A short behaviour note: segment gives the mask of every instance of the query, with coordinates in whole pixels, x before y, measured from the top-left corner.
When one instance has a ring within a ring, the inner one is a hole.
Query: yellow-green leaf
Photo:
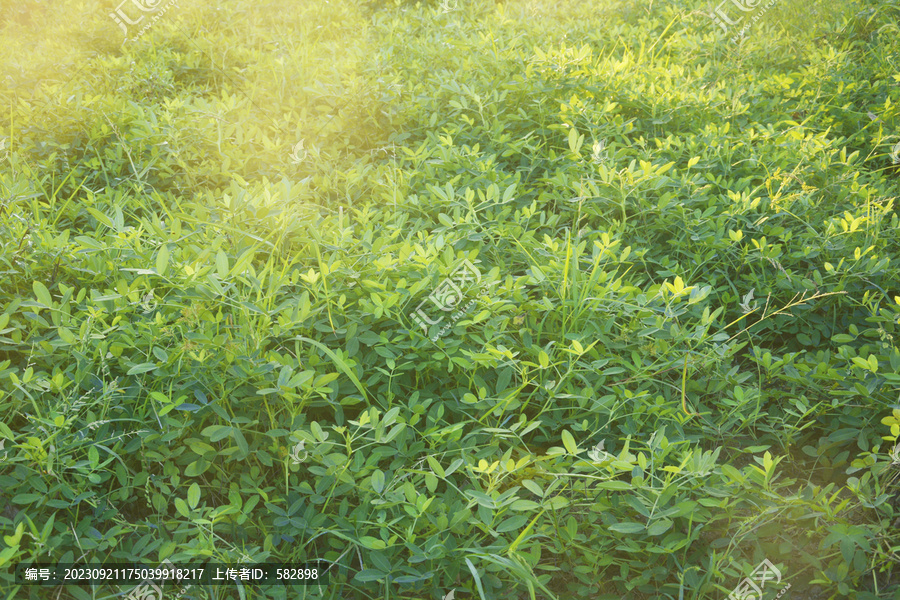
[[[75,343],[76,338],[71,331],[63,327],[59,327],[57,331],[60,338],[64,342],[70,345]]]
[[[160,249],[157,255],[156,262],[156,270],[159,275],[164,275],[167,269],[169,261],[170,253],[167,244],[163,244]]]
[[[186,518],[190,516],[190,511],[185,501],[181,498],[175,498],[174,503],[176,509],[180,514]]]
[[[218,276],[224,279],[228,276],[229,272],[229,262],[226,254],[221,250],[219,250],[216,256],[216,265]]]
[[[647,532],[650,535],[656,536],[666,532],[672,527],[673,522],[670,520],[665,518],[655,522],[648,527]]]
[[[45,285],[39,281],[33,281],[33,289],[36,295],[37,300],[41,303],[48,307],[52,307],[53,304],[51,295],[49,291]]]
[[[385,542],[371,536],[361,536],[359,540],[361,544],[365,547],[369,549],[376,550],[380,550],[385,548],[386,546]]]
[[[868,361],[862,358],[858,357],[852,357],[852,362],[857,366],[864,369],[871,369]]]
[[[570,432],[566,430],[562,430],[562,440],[563,444],[568,452],[573,455],[578,453],[578,449],[574,438]]]
[[[549,358],[546,352],[542,350],[539,354],[539,362],[541,367],[546,369],[549,365]]]
[[[675,163],[674,162],[670,162],[666,164],[661,166],[657,169],[657,173],[658,175],[662,175],[673,167]]]
[[[199,485],[195,482],[190,485],[187,496],[188,500],[188,504],[192,510],[197,507],[201,494]]]
[[[379,494],[383,491],[385,483],[385,478],[384,474],[381,470],[377,469],[373,473],[371,479],[373,489]]]
[[[443,478],[446,476],[444,470],[438,461],[433,457],[429,455],[426,458],[429,465],[434,473],[439,477]]]
[[[868,361],[868,366],[872,373],[876,373],[878,369],[878,360],[874,354],[869,356]]]

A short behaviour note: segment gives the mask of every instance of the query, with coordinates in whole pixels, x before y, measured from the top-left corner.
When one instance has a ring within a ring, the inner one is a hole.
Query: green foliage
[[[0,597],[111,598],[125,590],[110,586],[57,589],[14,586],[10,566],[23,561],[325,561],[331,565],[327,589],[239,589],[240,598],[444,598],[452,589],[459,598],[723,598],[765,558],[805,597],[868,599],[897,595],[900,329],[898,170],[890,155],[900,140],[897,3],[780,1],[736,44],[703,13],[706,4],[546,1],[315,2],[184,6],[163,15],[137,42],[112,43],[121,32],[104,11],[68,2],[0,7],[3,118],[0,157]],[[462,264],[477,269],[477,284],[449,290]],[[197,587],[182,598],[226,598],[236,589]]]

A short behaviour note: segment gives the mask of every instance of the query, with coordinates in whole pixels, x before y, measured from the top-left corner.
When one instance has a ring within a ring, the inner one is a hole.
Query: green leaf
[[[219,250],[216,256],[216,265],[217,273],[223,280],[227,277],[229,273],[229,263],[227,255],[221,250]]]
[[[572,127],[569,132],[568,137],[568,145],[571,152],[575,153],[578,149],[578,144],[579,136],[577,131],[575,127]]]
[[[579,453],[579,450],[576,445],[574,438],[571,433],[567,430],[562,430],[562,442],[566,449],[570,454],[575,455]]]
[[[313,434],[318,441],[324,441],[328,438],[324,431],[321,427],[315,420],[310,423],[310,429]]]
[[[673,523],[670,519],[661,519],[648,526],[647,533],[654,536],[663,534],[667,531],[672,527]]]
[[[559,510],[567,506],[571,503],[568,498],[564,496],[555,496],[549,500],[549,505],[551,509],[555,510]]]
[[[428,463],[432,470],[438,477],[443,478],[446,476],[444,470],[438,461],[432,456],[428,455],[426,458]]]
[[[210,288],[214,295],[221,296],[225,295],[225,290],[222,286],[216,274],[212,273],[209,273],[206,278],[206,282],[208,283]]]
[[[539,361],[541,368],[547,368],[549,365],[549,357],[545,351],[541,350],[539,354]]]
[[[467,556],[464,560],[467,566],[472,574],[476,584],[476,586],[482,599],[486,597],[480,577],[477,570],[473,564]]]
[[[604,489],[618,491],[630,490],[633,486],[629,483],[624,481],[614,480],[600,482],[594,485],[600,489]]]
[[[17,553],[19,549],[19,544],[11,545],[0,552],[0,567],[2,567],[8,563]],[[4,536],[5,540],[8,536]]]
[[[163,244],[160,248],[156,260],[156,269],[157,273],[161,276],[165,275],[168,266],[170,255],[169,249],[167,244]]]
[[[852,357],[852,361],[855,365],[864,369],[869,370],[870,366],[868,361],[862,358],[858,357]]]
[[[372,473],[371,480],[373,489],[379,494],[381,494],[384,488],[385,482],[385,475],[381,470],[377,469]]]
[[[295,339],[306,342],[322,350],[351,381],[366,401],[368,402],[368,397],[362,384],[344,360],[343,360],[330,349],[319,342],[303,336],[297,336]]]
[[[96,209],[91,207],[85,207],[88,212],[96,219],[108,227],[114,229],[113,223],[111,219]]]
[[[42,498],[42,494],[32,493],[22,493],[14,496],[11,501],[15,504],[30,504],[36,502]]]
[[[528,517],[525,515],[516,515],[511,517],[510,517],[497,526],[496,531],[503,533],[519,529],[528,522]]]
[[[33,289],[36,295],[37,300],[48,308],[53,306],[53,303],[51,295],[47,287],[39,281],[33,281]]]
[[[741,472],[737,469],[731,465],[723,464],[721,467],[721,472],[728,477],[734,481],[743,482],[745,479]]]
[[[577,534],[577,522],[574,517],[570,516],[567,521],[566,526],[566,530],[570,538],[574,539]]]
[[[76,342],[76,338],[69,329],[63,327],[59,327],[57,331],[60,339],[68,345],[74,344]]]
[[[157,367],[155,363],[141,363],[129,369],[126,375],[133,375],[145,373],[156,369]]]
[[[528,500],[521,499],[513,502],[510,506],[511,509],[515,511],[532,511],[538,509],[541,505],[535,502]]]
[[[219,441],[231,435],[232,426],[212,425],[203,429],[201,433],[213,442]]]
[[[532,480],[524,480],[520,483],[528,490],[532,493],[539,497],[543,497],[544,493],[538,484]]]
[[[379,552],[374,552],[368,557],[372,563],[374,567],[384,572],[390,572],[392,569],[392,565],[390,560],[383,553]]]
[[[88,236],[76,236],[73,240],[85,247],[101,250],[105,249],[105,245],[94,239]]]
[[[240,429],[236,427],[231,428],[233,437],[241,453],[240,458],[246,458],[249,454],[249,447],[247,442]]]
[[[485,508],[492,509],[496,508],[496,504],[494,500],[488,495],[482,492],[474,490],[468,490],[464,493],[474,500],[481,506],[484,506]]]
[[[175,508],[181,515],[187,518],[190,516],[190,510],[188,506],[185,501],[181,498],[177,496],[174,501]]]
[[[187,496],[187,502],[191,509],[196,508],[199,502],[200,496],[201,494],[199,485],[195,482],[190,485]]]
[[[152,391],[150,394],[151,399],[155,400],[163,404],[167,404],[171,401],[169,397],[162,393],[157,391]]]
[[[354,580],[365,583],[366,582],[378,581],[384,579],[387,574],[375,569],[365,569],[360,571],[354,576]]]
[[[517,187],[517,183],[513,183],[507,187],[503,194],[502,201],[504,204],[510,201],[514,197]]]
[[[639,533],[644,531],[645,527],[643,524],[635,522],[626,522],[624,523],[618,523],[610,526],[609,529],[617,532],[624,533]]]
[[[376,550],[380,550],[385,548],[386,546],[385,542],[379,539],[369,536],[361,536],[359,542],[365,547],[369,549]]]
[[[185,475],[191,477],[196,477],[208,470],[212,463],[204,458],[201,458],[189,464],[185,470]]]
[[[760,445],[756,446],[750,446],[743,448],[744,452],[753,454],[767,450],[770,448],[770,445]]]

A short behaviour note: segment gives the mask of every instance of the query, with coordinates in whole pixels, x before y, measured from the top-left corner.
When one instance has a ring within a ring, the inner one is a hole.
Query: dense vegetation
[[[763,9],[741,40],[712,21],[703,1],[447,0],[440,2],[181,2],[127,44],[106,3],[25,0],[0,6],[0,460],[0,598],[121,599],[130,586],[16,586],[12,566],[26,561],[328,562],[330,582],[322,588],[191,587],[180,598],[458,598],[723,599],[766,558],[782,575],[764,587],[767,599],[790,583],[784,598],[898,598],[900,382],[900,70],[900,4],[895,0],[781,0]]]

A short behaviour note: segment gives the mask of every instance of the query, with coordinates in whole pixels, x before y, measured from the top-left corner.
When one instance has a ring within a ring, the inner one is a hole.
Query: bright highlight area
[[[0,10],[0,600],[339,600],[773,600],[900,599],[900,70],[900,5],[897,0],[601,0],[369,0],[232,0],[18,0]]]

